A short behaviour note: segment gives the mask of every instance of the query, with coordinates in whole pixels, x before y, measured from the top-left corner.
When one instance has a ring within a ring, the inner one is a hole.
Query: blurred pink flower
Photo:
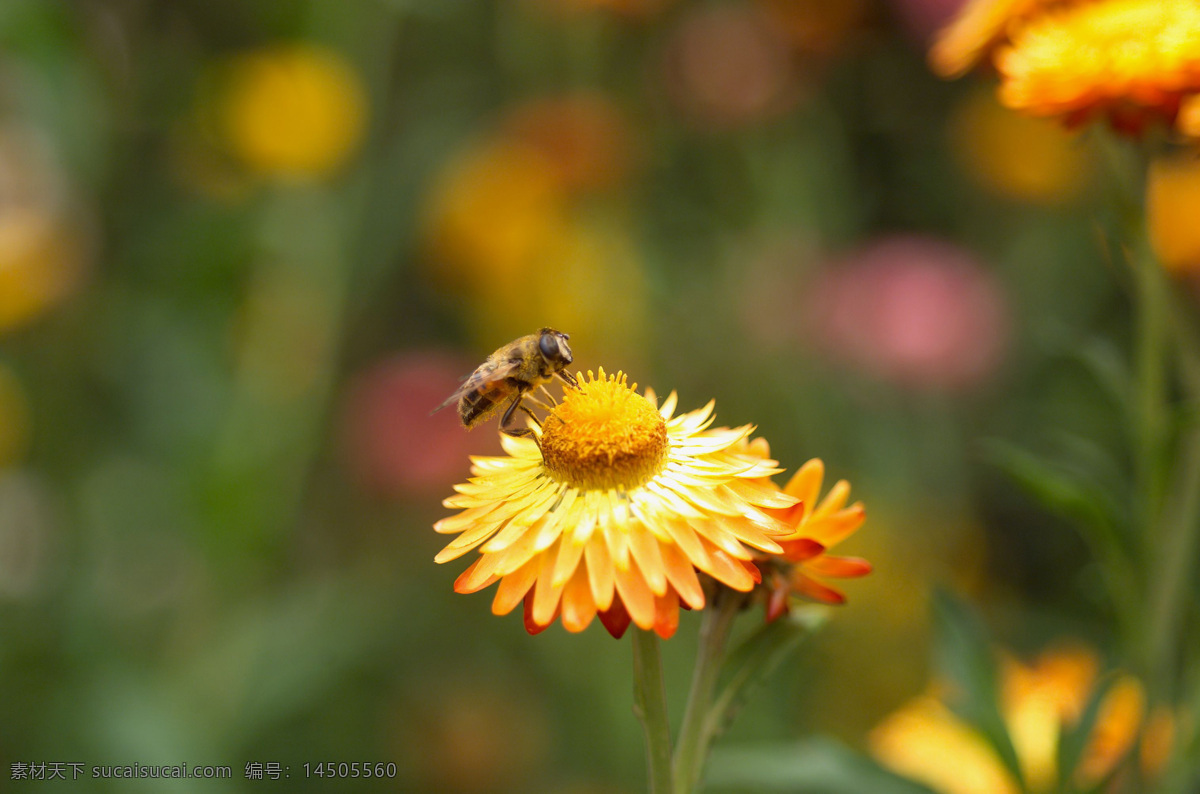
[[[910,386],[950,390],[969,387],[986,378],[1001,362],[1010,325],[1007,303],[1000,283],[967,252],[947,242],[929,237],[913,235],[885,238],[866,246],[820,276],[808,295],[806,316],[809,322],[809,336],[822,350],[880,378]]]
[[[951,21],[967,0],[888,0],[888,4],[899,22],[901,28],[923,46],[927,44],[935,33]]]
[[[489,424],[471,434],[461,426],[453,404],[433,415],[429,414],[460,386],[462,376],[471,372],[478,363],[446,352],[419,351],[403,353],[377,363],[357,375],[348,389],[343,424],[345,447],[353,473],[367,490],[386,497],[421,496],[441,492],[467,475],[468,454],[500,454],[498,435]]]
[[[786,44],[779,31],[761,10],[741,5],[720,5],[697,8],[684,18],[667,40],[662,59],[665,89],[671,101],[696,124],[715,128],[730,128],[752,123],[784,112],[793,104],[798,94],[795,73]]]

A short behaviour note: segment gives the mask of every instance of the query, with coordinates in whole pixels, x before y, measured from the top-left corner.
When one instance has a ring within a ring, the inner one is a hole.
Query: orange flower
[[[560,617],[566,630],[582,632],[597,615],[614,636],[621,636],[630,621],[665,638],[676,631],[680,604],[700,610],[707,603],[698,573],[703,573],[736,590],[749,593],[761,579],[751,552],[782,553],[776,538],[788,534],[788,526],[770,513],[791,507],[797,499],[764,482],[782,470],[764,455],[744,454],[739,446],[754,427],[710,429],[713,405],[675,417],[676,396],[672,393],[659,408],[651,391],[644,397],[627,385],[624,375],[606,376],[601,369],[599,376],[579,377],[580,389],[568,391],[531,438],[502,437],[507,457],[473,457],[472,478],[443,504],[463,511],[434,525],[437,532],[460,534],[434,559],[441,564],[478,548],[480,556],[456,581],[455,590],[470,594],[498,582],[492,612],[502,616],[524,602],[526,630],[535,634]]]
[[[1184,96],[1200,91],[1200,5],[1192,0],[1106,0],[1047,11],[1013,33],[1011,44],[997,51],[995,63],[1003,79],[999,94],[1004,105],[1033,115],[1059,117],[1072,126],[1100,115],[1106,115],[1118,130],[1136,133],[1156,117],[1173,124]]]
[[[1146,222],[1151,245],[1159,260],[1166,269],[1176,275],[1200,272],[1200,225],[1196,222],[1200,209],[1200,159],[1192,152],[1159,157],[1151,163],[1147,176],[1146,197]]]
[[[788,612],[788,596],[797,595],[828,604],[844,604],[845,594],[813,577],[850,578],[864,576],[872,571],[870,563],[862,559],[829,555],[825,552],[856,531],[865,520],[865,510],[860,501],[846,507],[851,485],[845,480],[838,481],[818,504],[825,467],[820,459],[811,459],[796,472],[783,491],[798,501],[795,505],[771,513],[791,529],[790,534],[778,541],[783,550],[780,555],[757,560],[764,573],[764,587],[767,592],[767,620],[771,621]]]
[[[940,31],[929,53],[929,63],[932,70],[941,77],[952,78],[962,76],[986,57],[1000,44],[1007,41],[1012,31],[1022,23],[1049,7],[1068,4],[1067,0],[968,0],[950,24]]]

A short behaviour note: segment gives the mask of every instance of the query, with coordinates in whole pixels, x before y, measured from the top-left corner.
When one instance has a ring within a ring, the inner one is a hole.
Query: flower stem
[[[673,762],[676,788],[676,794],[691,794],[699,782],[713,734],[706,729],[706,723],[724,657],[724,650],[734,621],[744,599],[744,594],[720,587],[714,594],[712,603],[703,613],[696,663]]]
[[[651,631],[635,629],[633,641],[634,687],[634,709],[643,726],[646,745],[649,780],[649,791],[653,794],[672,794],[671,744],[661,660],[657,636]]]
[[[1194,575],[1194,562],[1200,542],[1200,422],[1193,418],[1181,438],[1170,501],[1164,504],[1155,575],[1151,580],[1148,598],[1149,622],[1149,647],[1154,667],[1152,672],[1169,697],[1177,681],[1179,642],[1185,610],[1183,600],[1189,590],[1189,582]],[[1200,344],[1195,329],[1184,315],[1182,305],[1169,305],[1184,389],[1189,400],[1200,406]]]

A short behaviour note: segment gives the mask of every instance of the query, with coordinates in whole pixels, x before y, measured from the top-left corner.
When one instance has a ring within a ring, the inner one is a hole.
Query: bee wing
[[[430,412],[431,415],[461,400],[463,396],[479,388],[482,384],[492,381],[500,380],[508,376],[518,368],[520,361],[503,361],[496,364],[489,362],[482,365],[469,375],[465,377],[464,381],[456,391],[448,397],[445,401]]]

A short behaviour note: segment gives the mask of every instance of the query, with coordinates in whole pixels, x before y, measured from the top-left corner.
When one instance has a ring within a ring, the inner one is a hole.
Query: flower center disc
[[[568,389],[561,404],[554,409],[544,422],[540,442],[545,468],[558,480],[584,490],[633,489],[646,483],[660,471],[667,458],[668,447],[666,423],[652,403],[627,385],[624,374],[606,377],[601,369],[600,378],[579,379],[579,390]]]

